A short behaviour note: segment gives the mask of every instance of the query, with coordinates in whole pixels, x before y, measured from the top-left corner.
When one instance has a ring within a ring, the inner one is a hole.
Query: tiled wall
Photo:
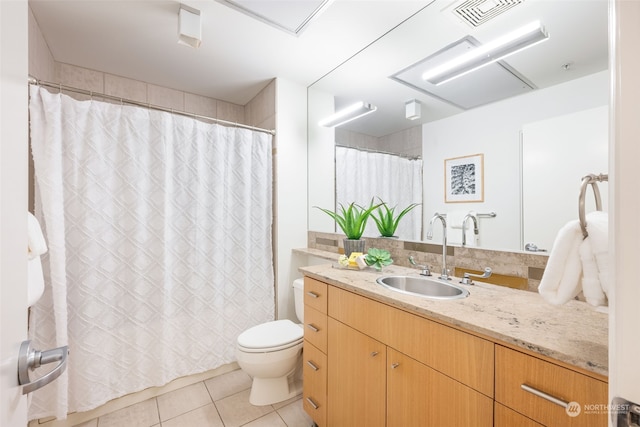
[[[355,148],[361,148],[396,153],[409,156],[422,156],[422,126],[416,126],[411,128],[388,135],[380,137],[375,137],[338,128],[336,128],[335,138],[338,145]]]
[[[145,82],[55,61],[32,13],[29,15],[29,74],[40,80],[58,83],[77,88],[171,109],[269,129],[275,129],[275,80],[269,82],[263,90],[245,106],[239,105],[208,97],[181,91]],[[67,93],[76,98],[84,99],[82,95]]]
[[[447,268],[451,270],[451,274],[459,276],[464,272],[479,273],[486,267],[490,267],[494,273],[488,282],[530,291],[536,292],[549,255],[538,253],[513,252],[461,247],[447,246]],[[417,264],[426,265],[432,268],[432,273],[440,273],[442,264],[442,245],[385,238],[366,238],[366,248],[373,247],[388,250],[391,254],[394,264],[411,268],[408,258],[412,256]],[[338,254],[343,252],[343,241],[344,235],[340,234],[308,231],[308,247]]]

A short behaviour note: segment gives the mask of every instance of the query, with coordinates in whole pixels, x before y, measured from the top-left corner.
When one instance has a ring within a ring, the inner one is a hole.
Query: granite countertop
[[[299,268],[303,274],[341,288],[440,322],[450,324],[486,336],[498,342],[503,342],[540,354],[603,376],[608,376],[608,315],[583,302],[575,301],[559,306],[549,304],[539,294],[478,282],[471,286],[459,285],[469,290],[469,298],[440,301],[399,293],[376,284],[376,280],[379,276],[398,274],[419,275],[417,270],[393,265],[384,268],[383,273],[369,268],[360,271],[341,268],[333,261],[326,264]],[[326,253],[299,250],[304,253],[327,259]],[[457,284],[460,280],[454,278],[451,282]],[[337,254],[332,254],[333,260],[337,259]]]

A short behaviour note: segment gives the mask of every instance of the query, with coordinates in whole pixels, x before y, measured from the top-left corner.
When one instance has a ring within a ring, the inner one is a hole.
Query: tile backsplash
[[[458,276],[467,271],[471,273],[478,273],[483,271],[485,267],[491,267],[493,273],[492,277],[488,282],[530,291],[537,292],[538,287],[548,259],[548,254],[538,253],[514,252],[465,247],[447,246],[447,266],[451,273]],[[366,248],[376,247],[390,252],[395,264],[411,268],[408,258],[412,256],[417,264],[430,266],[433,273],[439,273],[442,263],[442,245],[422,242],[411,241],[389,238],[370,238],[366,237]],[[308,247],[329,252],[343,253],[343,243],[344,235],[335,233],[327,233],[312,231],[308,231]]]

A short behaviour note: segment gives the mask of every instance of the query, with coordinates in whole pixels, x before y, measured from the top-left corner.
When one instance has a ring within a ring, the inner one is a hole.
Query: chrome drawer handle
[[[314,332],[318,332],[320,331],[319,328],[318,328],[312,324],[307,324],[307,327],[313,331]]]
[[[306,400],[313,408],[317,410],[320,407],[309,397],[307,397]]]
[[[318,367],[310,360],[309,359],[306,363],[315,371],[318,371],[319,369],[319,367]]]
[[[318,298],[320,295],[314,292],[310,291],[309,290],[306,294],[313,298]]]
[[[379,353],[376,351],[371,352],[371,357],[374,357],[378,355]]]
[[[565,408],[569,407],[569,403],[562,400],[525,384],[521,384],[521,388],[526,391],[535,395]]]
[[[391,368],[393,369],[397,369],[395,368],[399,367],[400,364],[398,363],[393,363],[392,365],[391,363]]]

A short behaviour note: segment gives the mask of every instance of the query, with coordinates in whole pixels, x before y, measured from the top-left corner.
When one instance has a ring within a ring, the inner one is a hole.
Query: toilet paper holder
[[[30,339],[22,342],[19,352],[18,363],[18,383],[23,386],[22,394],[27,394],[43,387],[59,377],[65,371],[67,364],[68,346],[64,346],[50,350],[42,351],[32,349]],[[43,365],[56,362],[60,362],[56,367],[46,374],[34,381],[29,378],[29,370],[33,370]]]

